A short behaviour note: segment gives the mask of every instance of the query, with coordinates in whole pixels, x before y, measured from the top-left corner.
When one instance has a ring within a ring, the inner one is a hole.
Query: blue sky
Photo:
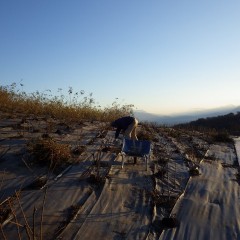
[[[0,0],[0,83],[5,86],[15,82],[24,84],[23,89],[28,92],[44,91],[48,89],[57,92],[58,87],[67,90],[71,86],[75,92],[83,90],[87,93],[93,93],[93,98],[102,106],[111,105],[117,97],[120,104],[134,104],[137,109],[154,113],[165,114],[184,112],[196,109],[205,109],[223,106],[231,104],[240,106],[240,1],[206,0],[154,0],[145,1],[141,0],[68,0]]]

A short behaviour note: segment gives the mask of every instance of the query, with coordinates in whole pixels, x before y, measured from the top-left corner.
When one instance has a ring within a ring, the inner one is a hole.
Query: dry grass
[[[31,140],[28,144],[28,151],[31,155],[34,160],[35,163],[42,164],[46,164],[51,168],[55,168],[62,165],[63,164],[70,162],[71,158],[71,150],[69,145],[57,143],[57,142],[50,138],[44,139],[38,138],[40,139]]]
[[[28,94],[22,90],[19,90],[19,86],[15,83],[14,83],[9,86],[0,86],[0,108],[4,111],[9,112],[13,114],[17,112],[20,113],[24,113],[26,116],[29,115],[46,116],[59,119],[62,119],[69,122],[75,121],[88,120],[111,121],[121,116],[126,115],[132,114],[134,106],[130,104],[122,105],[115,100],[110,107],[101,107],[100,105],[96,105],[91,93],[85,97],[85,93],[82,89],[80,92],[73,92],[73,88],[69,87],[68,96],[65,96],[61,93],[62,89],[59,89],[60,95],[56,96],[52,96],[51,90],[47,90],[41,93],[37,91],[33,93]],[[23,87],[22,83],[20,87]]]

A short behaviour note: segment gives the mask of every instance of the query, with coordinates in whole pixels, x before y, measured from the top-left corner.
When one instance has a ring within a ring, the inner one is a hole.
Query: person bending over
[[[111,125],[112,127],[116,128],[115,137],[116,140],[118,138],[121,131],[123,132],[123,134],[124,138],[136,140],[138,140],[137,136],[137,132],[136,132],[138,124],[138,120],[134,117],[128,116],[124,117],[122,117],[112,122]]]

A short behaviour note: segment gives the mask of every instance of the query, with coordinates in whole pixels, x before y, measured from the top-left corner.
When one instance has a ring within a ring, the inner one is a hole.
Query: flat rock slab
[[[125,166],[122,170],[120,163],[112,166],[109,174],[109,178],[105,184],[100,196],[90,211],[85,214],[80,214],[74,221],[70,223],[68,227],[61,236],[64,239],[70,238],[71,239],[144,239],[148,234],[151,222],[153,206],[150,200],[149,192],[153,188],[151,179],[149,175],[146,175],[144,164],[140,164],[136,167],[130,166]]]
[[[160,240],[179,239],[197,239],[201,240],[210,239],[220,239],[224,240],[231,239],[238,239],[240,235],[240,221],[239,216],[240,212],[239,205],[240,187],[236,180],[236,169],[228,165],[230,167],[223,167],[222,163],[233,164],[236,159],[233,149],[223,144],[224,145],[212,145],[209,150],[208,154],[218,158],[214,161],[202,161],[200,165],[200,170],[201,174],[198,176],[191,177],[184,192],[179,199],[172,211],[172,215],[176,216],[180,223],[179,228],[165,229],[160,236]]]

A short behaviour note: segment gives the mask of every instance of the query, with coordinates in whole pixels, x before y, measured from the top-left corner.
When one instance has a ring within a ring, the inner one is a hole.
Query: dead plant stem
[[[44,239],[42,237],[42,231],[43,225],[42,227],[43,223],[43,216],[45,203],[48,186],[47,188],[46,186],[43,199],[42,208],[41,216],[40,229],[40,240]]]
[[[33,216],[33,227],[32,225],[33,233],[33,239],[35,239],[35,215],[37,210],[35,206],[34,205]]]
[[[18,194],[17,190],[16,192],[15,190],[15,194],[20,208],[24,218],[26,230],[27,235],[30,240],[31,238],[29,231],[32,232],[27,220],[26,216],[24,212],[21,204],[20,201]]]
[[[14,218],[18,233],[18,236],[19,240],[21,240],[21,238],[19,226],[21,226],[18,222],[16,214],[14,208],[12,206],[10,199],[8,199],[8,203],[11,210],[12,215],[13,213]]]
[[[0,227],[2,235],[4,239],[4,240],[8,240],[7,239],[2,228],[2,224],[0,224]]]

